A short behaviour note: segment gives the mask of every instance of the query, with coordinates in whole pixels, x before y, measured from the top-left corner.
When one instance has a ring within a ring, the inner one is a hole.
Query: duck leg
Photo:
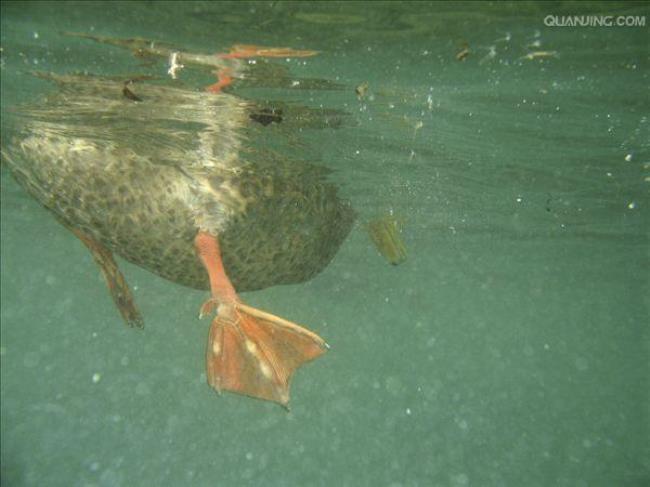
[[[232,70],[229,68],[223,68],[215,72],[219,80],[215,83],[206,87],[206,91],[213,93],[221,93],[222,89],[232,84],[233,82]]]
[[[237,44],[232,46],[229,53],[223,54],[218,54],[217,57],[223,59],[233,59],[268,58],[310,57],[318,54],[318,51],[306,50],[298,50],[286,47],[269,47],[254,45]],[[218,70],[213,73],[217,75],[218,81],[215,83],[206,87],[206,91],[213,93],[220,93],[222,89],[232,84],[234,80],[231,69],[226,67]]]
[[[219,392],[226,390],[287,405],[289,400],[289,383],[292,375],[298,367],[324,353],[328,346],[319,336],[296,324],[241,303],[224,270],[217,237],[201,231],[195,237],[195,246],[198,254],[209,275],[212,296],[201,308],[202,316],[217,307],[217,315],[211,323],[206,354],[207,379],[210,385]]]
[[[279,58],[306,57],[310,57],[318,54],[318,51],[308,50],[299,50],[287,47],[271,47],[255,45],[237,44],[232,46],[229,53],[219,55],[220,58],[225,59],[245,59],[258,57]]]
[[[95,261],[101,270],[112,298],[122,317],[128,326],[140,328],[143,328],[144,322],[140,313],[135,304],[129,287],[113,258],[112,252],[99,242],[93,238],[79,230],[74,228],[68,227],[86,246],[90,251]]]

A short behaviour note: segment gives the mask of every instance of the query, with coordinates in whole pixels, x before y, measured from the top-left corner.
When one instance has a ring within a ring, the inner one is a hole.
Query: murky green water
[[[219,397],[205,384],[204,349],[208,323],[195,317],[206,294],[172,284],[128,263],[120,262],[147,323],[143,332],[126,329],[108,296],[103,282],[87,250],[19,187],[3,166],[1,256],[2,486],[100,486],[205,485],[638,486],[650,484],[648,224],[650,160],[648,4],[268,3],[2,3],[2,144],[8,144],[13,130],[12,105],[36,99],[53,88],[29,75],[30,71],[166,74],[166,63],[145,64],[124,50],[60,35],[61,30],[164,40],[197,52],[218,52],[235,42],[317,49],[320,56],[288,63],[296,76],[334,80],[348,87],[339,91],[274,93],[275,97],[347,110],[351,122],[341,129],[304,133],[361,218],[331,265],[311,282],[245,294],[247,302],[310,326],[333,346],[326,356],[300,370],[293,383],[291,413],[275,405],[230,394]],[[394,268],[379,257],[362,224],[388,211],[403,220],[408,261]],[[546,15],[645,15],[646,27],[545,27]],[[353,89],[366,80],[369,95],[358,101]],[[456,58],[468,46],[464,62]]]

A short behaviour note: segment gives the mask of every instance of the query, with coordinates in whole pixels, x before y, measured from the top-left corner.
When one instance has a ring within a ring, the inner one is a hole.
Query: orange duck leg
[[[242,59],[258,57],[280,58],[303,57],[310,57],[318,54],[318,51],[308,50],[301,50],[285,47],[268,47],[256,45],[237,44],[232,46],[229,53],[220,55],[221,58],[226,59]]]
[[[200,310],[202,316],[217,308],[217,315],[211,323],[206,353],[207,378],[210,385],[219,392],[226,390],[278,403],[286,407],[289,401],[289,384],[294,371],[304,363],[318,357],[326,351],[328,346],[318,335],[296,324],[244,304],[239,299],[225,272],[221,258],[218,239],[210,234],[200,231],[195,238],[195,246],[198,254],[209,275],[211,291],[211,298],[206,301]]]
[[[232,70],[229,68],[223,68],[216,72],[218,79],[219,80],[215,83],[206,87],[206,91],[213,93],[221,93],[222,89],[228,86],[233,83],[234,79],[232,75]]]

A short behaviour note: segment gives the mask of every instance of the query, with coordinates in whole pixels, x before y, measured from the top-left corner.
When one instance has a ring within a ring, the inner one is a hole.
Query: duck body
[[[7,159],[18,181],[67,226],[82,231],[126,259],[176,283],[199,289],[209,289],[209,278],[195,248],[194,239],[199,230],[218,235],[225,269],[238,292],[260,289],[277,284],[299,283],[313,277],[330,262],[351,228],[355,216],[349,205],[338,197],[336,187],[325,180],[325,170],[276,150],[283,128],[278,124],[267,125],[256,122],[257,105],[225,93],[211,94],[143,83],[136,86],[137,100],[122,95],[123,83],[102,78],[56,77],[61,89],[41,106],[25,109],[22,133],[13,144]]]
[[[287,405],[292,374],[304,363],[321,355],[329,348],[323,339],[304,327],[244,304],[237,293],[279,284],[298,283],[313,277],[330,262],[353,225],[354,214],[349,205],[338,197],[336,187],[325,179],[326,171],[306,161],[313,159],[296,140],[291,128],[329,125],[329,115],[308,109],[266,107],[220,91],[232,82],[233,67],[226,67],[208,93],[164,85],[86,76],[43,76],[59,84],[59,89],[43,103],[20,108],[21,131],[1,153],[19,183],[49,210],[87,246],[102,271],[114,303],[127,324],[140,327],[144,324],[125,280],[113,258],[114,253],[169,280],[190,287],[210,290],[210,297],[201,308],[200,316],[216,312],[209,329],[206,351],[206,373],[209,384],[219,392],[226,390]]]

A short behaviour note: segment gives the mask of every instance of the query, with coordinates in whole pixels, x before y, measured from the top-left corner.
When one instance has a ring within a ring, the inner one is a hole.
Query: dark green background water
[[[1,304],[2,486],[350,485],[425,486],[637,486],[650,484],[648,224],[650,161],[648,27],[548,28],[542,20],[548,15],[643,15],[650,22],[648,5],[576,3],[234,3],[2,3],[2,144],[11,143],[13,105],[38,98],[53,88],[29,75],[30,70],[110,74],[167,72],[164,61],[147,66],[124,50],[59,35],[60,31],[93,32],[100,35],[160,39],[197,52],[218,52],[237,42],[321,50],[319,57],[288,63],[295,76],[335,80],[347,87],[340,91],[278,93],[274,96],[348,111],[352,122],[342,129],[303,133],[359,213],[359,222],[331,265],[311,282],[245,294],[247,302],[309,326],[333,346],[326,356],[300,370],[293,381],[291,413],[275,405],[229,394],[219,397],[205,384],[204,351],[208,322],[195,318],[206,294],[168,283],[134,266],[120,262],[148,324],[143,332],[125,329],[86,248],[29,198],[2,167]],[[371,217],[390,211],[403,220],[408,259],[402,266],[391,267],[377,253],[361,225]],[[528,61],[524,56],[533,50],[556,51],[557,56]],[[371,96],[359,102],[353,87],[367,80]],[[454,58],[466,42],[472,51],[463,63]]]

